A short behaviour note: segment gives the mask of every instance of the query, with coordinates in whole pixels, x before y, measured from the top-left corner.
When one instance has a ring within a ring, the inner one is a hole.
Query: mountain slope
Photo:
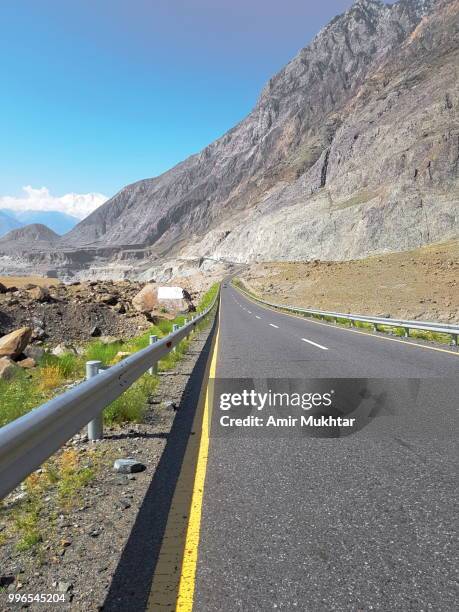
[[[22,223],[18,222],[15,218],[9,215],[4,211],[0,210],[0,237],[4,235],[14,229],[21,227]]]
[[[348,12],[335,18],[282,70],[269,81],[250,115],[218,140],[163,175],[129,185],[59,240],[59,261],[75,270],[83,258],[86,267],[103,263],[112,268],[122,259],[128,271],[141,265],[147,276],[179,259],[219,259],[235,261],[282,259],[350,259],[378,252],[404,250],[457,236],[459,194],[458,171],[459,149],[458,31],[459,0],[402,0],[391,6],[375,0],[357,0]]]
[[[11,244],[17,246],[26,246],[31,243],[46,243],[51,244],[56,242],[59,238],[58,234],[57,234],[46,226],[42,224],[31,224],[11,231],[0,239],[0,245],[6,245]]]
[[[75,217],[58,211],[34,210],[17,210],[1,209],[0,213],[4,213],[16,220],[18,223],[17,227],[30,224],[40,224],[45,225],[58,234],[63,234],[68,232],[78,224],[79,220]]]

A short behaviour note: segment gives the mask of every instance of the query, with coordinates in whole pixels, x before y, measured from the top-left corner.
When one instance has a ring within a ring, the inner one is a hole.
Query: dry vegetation
[[[428,246],[413,251],[381,255],[361,260],[340,262],[278,262],[254,264],[246,271],[240,275],[247,287],[257,294],[272,301],[304,307],[372,315],[389,315],[396,318],[422,319],[452,323],[459,321],[459,241],[451,241],[446,243]]]

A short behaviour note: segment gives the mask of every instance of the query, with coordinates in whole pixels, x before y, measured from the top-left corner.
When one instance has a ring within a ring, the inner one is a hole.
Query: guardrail
[[[100,362],[88,364],[87,371],[87,380],[68,391],[38,407],[0,429],[0,499],[10,492],[73,436],[89,423],[88,431],[93,439],[101,436],[102,411],[133,384],[141,375],[148,371],[154,374],[157,362],[171,351],[192,332],[196,325],[209,315],[220,297],[218,293],[212,304],[205,310],[182,327],[174,326],[174,331],[160,340],[150,338],[151,345],[126,358],[119,363],[99,372],[94,366]]]
[[[233,284],[237,289],[253,300],[276,309],[293,312],[301,314],[309,314],[313,316],[318,316],[324,319],[326,318],[349,320],[352,326],[356,322],[362,322],[372,324],[374,331],[378,331],[379,325],[404,329],[405,337],[409,337],[411,330],[416,330],[427,331],[446,334],[451,336],[451,343],[454,347],[458,345],[459,326],[447,324],[413,320],[407,320],[377,317],[373,317],[362,315],[310,309],[305,309],[298,307],[272,303],[261,299],[253,295],[241,287]]]

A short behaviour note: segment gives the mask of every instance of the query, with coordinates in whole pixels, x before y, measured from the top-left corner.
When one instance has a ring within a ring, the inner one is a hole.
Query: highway
[[[219,427],[214,405],[205,476],[196,571],[192,578],[182,577],[182,587],[194,592],[193,609],[199,612],[287,610],[321,611],[338,610],[455,610],[453,526],[457,452],[454,437],[458,391],[459,356],[447,350],[433,350],[385,336],[375,336],[281,314],[257,305],[228,285],[222,289],[218,346],[215,355],[216,379],[249,379],[325,379],[339,390],[348,388],[347,379],[388,379],[379,383],[396,389],[394,406],[389,403],[359,430],[341,437],[291,436],[279,433],[270,436],[226,434]],[[409,396],[415,381],[416,396]]]

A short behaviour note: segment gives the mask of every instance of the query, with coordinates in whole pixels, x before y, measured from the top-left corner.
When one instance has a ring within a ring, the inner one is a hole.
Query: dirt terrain
[[[246,285],[258,295],[275,302],[297,305],[303,307],[354,313],[446,322],[459,322],[459,241],[455,240],[418,249],[412,251],[382,255],[360,260],[341,262],[279,262],[254,264],[240,275]]]
[[[0,281],[0,336],[7,334],[20,327],[26,326],[33,328],[33,340],[50,342],[85,341],[97,336],[112,335],[127,338],[134,336],[151,327],[153,316],[138,311],[133,304],[133,299],[146,284],[138,281],[90,281],[65,284],[55,280],[41,277],[9,277],[1,276]],[[192,299],[198,300],[208,286],[204,285],[196,291],[190,289],[189,293]],[[167,318],[171,315],[163,308],[157,313],[158,317]],[[181,279],[185,282],[181,286],[187,288],[186,279]]]

